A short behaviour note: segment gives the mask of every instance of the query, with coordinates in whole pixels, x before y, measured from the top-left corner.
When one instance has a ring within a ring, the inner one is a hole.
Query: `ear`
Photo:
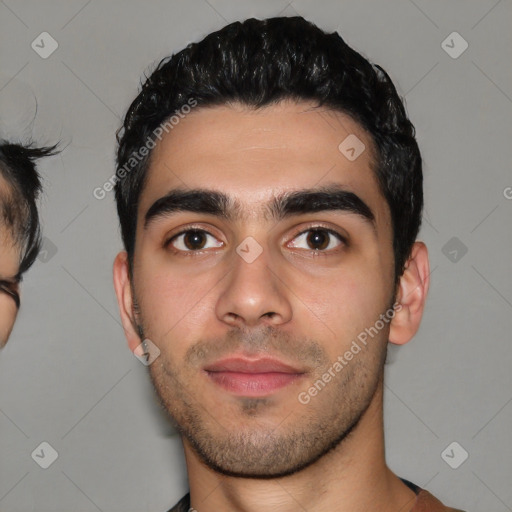
[[[128,258],[127,254],[124,250],[115,257],[113,268],[113,278],[115,291],[119,307],[123,327],[126,339],[129,347],[132,352],[140,345],[141,341],[138,333],[135,313],[133,303],[132,289],[129,274]]]
[[[402,345],[408,342],[418,331],[421,320],[430,283],[430,271],[427,246],[422,242],[416,241],[413,245],[411,253],[399,282],[396,302],[400,305],[395,308],[395,315],[390,324],[389,341],[398,345]]]

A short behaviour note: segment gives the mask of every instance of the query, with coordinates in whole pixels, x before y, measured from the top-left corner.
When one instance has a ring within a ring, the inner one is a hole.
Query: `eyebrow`
[[[357,195],[353,192],[345,189],[339,185],[329,185],[313,189],[306,189],[283,193],[263,205],[266,211],[265,218],[279,221],[292,216],[327,211],[336,211],[352,213],[358,216],[376,232],[375,215],[369,206]],[[144,221],[144,229],[159,218],[167,217],[180,212],[191,212],[212,215],[230,221],[244,220],[243,206],[237,199],[229,196],[222,192],[208,189],[194,189],[190,190],[174,189],[154,202],[146,213]]]

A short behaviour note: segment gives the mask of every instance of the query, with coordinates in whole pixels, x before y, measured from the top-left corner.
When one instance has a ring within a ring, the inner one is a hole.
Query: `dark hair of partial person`
[[[16,277],[19,281],[22,275],[34,262],[40,250],[41,238],[39,216],[37,206],[37,200],[41,191],[41,180],[36,168],[35,161],[39,158],[56,154],[57,145],[46,147],[35,147],[33,143],[26,145],[0,140],[0,175],[7,187],[0,195],[0,217],[3,227],[11,237],[12,241],[20,250],[20,260],[19,269]]]
[[[362,126],[371,136],[377,153],[374,171],[381,191],[390,209],[392,224],[396,283],[402,274],[420,227],[423,204],[422,161],[413,126],[407,116],[403,103],[387,73],[380,66],[371,63],[355,50],[349,47],[338,33],[327,33],[301,17],[278,17],[263,20],[251,19],[230,24],[175,54],[162,60],[142,85],[141,91],[129,107],[122,126],[118,131],[117,169],[123,168],[158,126],[167,120],[192,98],[198,102],[196,108],[237,103],[256,109],[277,103],[282,100],[311,101],[320,106],[347,114]],[[116,182],[116,198],[123,242],[132,268],[138,205],[151,155],[150,151],[128,174]]]

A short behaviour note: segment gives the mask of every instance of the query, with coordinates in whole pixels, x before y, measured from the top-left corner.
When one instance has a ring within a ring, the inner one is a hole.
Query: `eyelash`
[[[338,232],[330,228],[320,225],[315,225],[293,234],[292,241],[300,236],[313,231],[320,231],[328,233],[336,238],[345,246],[349,246],[347,239]],[[199,226],[188,226],[188,227],[173,235],[164,242],[164,248],[168,248],[174,240],[181,236],[191,232],[197,232],[204,233],[213,237],[216,238],[213,234]],[[193,256],[198,254],[202,254],[210,249],[203,249],[183,251],[184,250],[172,248],[172,252],[187,257]],[[326,250],[311,249],[307,252],[314,256],[327,256],[331,253],[337,251],[338,247],[334,249]],[[307,250],[303,249],[301,250],[305,251]]]

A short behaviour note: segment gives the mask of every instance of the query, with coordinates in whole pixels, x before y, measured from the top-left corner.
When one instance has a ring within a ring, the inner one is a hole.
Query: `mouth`
[[[204,370],[209,378],[217,385],[227,391],[241,396],[252,397],[268,395],[300,379],[306,372],[275,359],[269,358],[250,359],[242,357],[230,357],[206,366]]]

